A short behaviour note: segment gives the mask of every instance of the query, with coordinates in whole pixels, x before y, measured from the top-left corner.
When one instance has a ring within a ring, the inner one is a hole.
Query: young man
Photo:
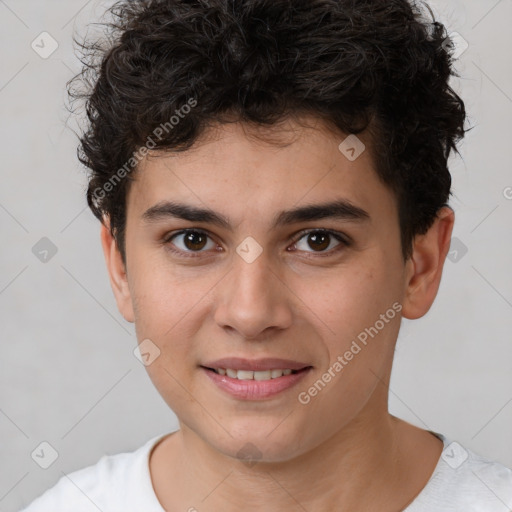
[[[230,511],[445,512],[504,512],[512,508],[512,471],[475,454],[438,433],[422,430],[389,414],[387,406],[390,375],[401,318],[416,319],[428,312],[437,293],[455,217],[447,205],[451,182],[446,159],[464,133],[465,106],[448,85],[452,67],[444,28],[406,0],[145,0],[116,3],[111,45],[100,54],[96,45],[82,77],[93,87],[85,93],[89,126],[81,141],[80,159],[91,169],[87,200],[101,222],[101,237],[111,282],[120,312],[136,329],[143,361],[155,386],[180,420],[179,431],[152,439],[135,452],[103,457],[96,465],[71,473],[29,506],[26,511]]]

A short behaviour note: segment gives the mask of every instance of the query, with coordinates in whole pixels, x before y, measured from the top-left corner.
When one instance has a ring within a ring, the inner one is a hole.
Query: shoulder
[[[509,512],[512,508],[512,470],[499,463],[488,459],[466,448],[456,441],[451,441],[440,434],[436,434],[443,440],[445,447],[433,474],[427,485],[406,512],[417,512],[441,510],[445,512],[457,512],[461,510],[468,512]]]
[[[148,505],[158,505],[152,487],[148,464],[149,454],[152,448],[164,436],[158,436],[151,439],[135,451],[104,456],[95,464],[62,476],[56,484],[36,499],[20,512],[62,512],[72,510],[76,512],[120,511],[141,504],[148,512],[153,510],[160,512],[159,508],[148,508]]]

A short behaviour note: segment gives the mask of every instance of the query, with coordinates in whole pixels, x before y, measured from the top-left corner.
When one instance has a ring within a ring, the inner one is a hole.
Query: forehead
[[[147,159],[140,165],[128,195],[129,212],[135,210],[139,213],[160,202],[175,199],[225,212],[238,210],[239,220],[251,215],[261,219],[268,213],[283,210],[285,206],[331,201],[343,198],[356,205],[365,205],[374,211],[379,205],[391,215],[395,207],[393,193],[379,180],[369,148],[369,139],[363,134],[347,139],[347,134],[338,133],[317,121],[302,123],[288,121],[277,126],[257,127],[239,123],[217,125],[206,131],[189,150],[173,153],[160,153]],[[352,159],[353,153],[345,151],[353,146],[358,158]]]

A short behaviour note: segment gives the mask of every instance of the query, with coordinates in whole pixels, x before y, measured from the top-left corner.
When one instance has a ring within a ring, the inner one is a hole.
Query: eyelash
[[[308,234],[315,233],[327,234],[335,238],[340,244],[328,251],[324,252],[323,251],[319,252],[311,251],[315,256],[312,257],[322,257],[331,256],[332,254],[350,246],[352,242],[346,235],[335,231],[316,228],[318,229],[309,229],[301,231],[295,235],[291,243],[293,245],[297,243]],[[189,257],[193,258],[202,256],[203,251],[184,251],[180,249],[176,249],[172,247],[172,240],[179,235],[185,235],[191,233],[196,233],[201,234],[211,239],[213,238],[208,232],[201,229],[195,229],[190,228],[166,235],[162,241],[167,250],[182,257]]]

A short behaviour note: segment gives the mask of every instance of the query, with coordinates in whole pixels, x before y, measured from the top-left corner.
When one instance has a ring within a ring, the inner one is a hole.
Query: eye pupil
[[[330,235],[326,233],[315,232],[309,234],[308,239],[308,243],[312,249],[316,249],[321,250],[326,249],[329,245],[329,239]],[[312,241],[313,245],[310,245]]]
[[[206,242],[206,237],[202,233],[196,232],[189,232],[184,236],[184,241],[187,248],[191,250],[195,250],[202,249]]]

